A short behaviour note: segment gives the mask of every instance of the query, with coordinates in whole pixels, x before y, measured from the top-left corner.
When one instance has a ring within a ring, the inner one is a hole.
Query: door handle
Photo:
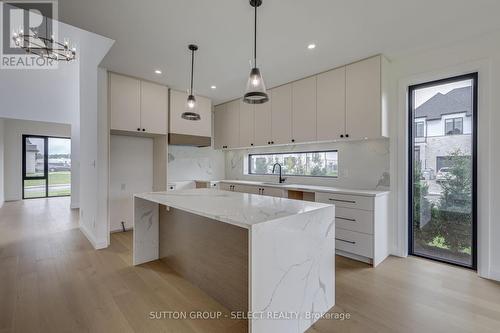
[[[357,201],[345,200],[337,199],[329,198],[330,201],[342,202],[346,203],[350,203],[355,204],[356,202]]]
[[[355,219],[340,217],[335,217],[338,219],[344,220],[352,222],[356,222],[356,221]]]
[[[357,243],[355,241],[351,241],[339,238],[334,238],[337,240],[343,242],[348,243],[353,245]]]

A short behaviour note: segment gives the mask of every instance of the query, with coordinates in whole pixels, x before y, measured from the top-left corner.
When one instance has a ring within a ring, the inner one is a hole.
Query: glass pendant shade
[[[266,89],[264,81],[259,69],[255,67],[251,71],[247,82],[246,91],[243,101],[250,104],[261,104],[267,102],[269,99]]]
[[[195,95],[190,94],[187,99],[186,105],[188,110],[194,110],[196,106],[196,100],[194,96]]]
[[[195,97],[193,93],[193,88],[194,66],[194,52],[198,50],[198,46],[193,44],[189,44],[188,48],[191,52],[191,83],[190,88],[189,95],[186,102],[186,111],[181,114],[181,118],[187,120],[193,121],[197,121],[201,119],[200,114],[196,112],[197,103]]]

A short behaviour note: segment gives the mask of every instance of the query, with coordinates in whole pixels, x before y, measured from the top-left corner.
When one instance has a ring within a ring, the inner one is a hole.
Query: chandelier
[[[76,49],[74,46],[70,46],[69,40],[65,39],[62,43],[55,40],[53,34],[50,38],[39,36],[36,30],[31,34],[25,34],[21,28],[18,33],[13,31],[12,38],[16,46],[21,48],[26,51],[27,54],[31,54],[54,61],[65,61],[69,62],[76,59]]]

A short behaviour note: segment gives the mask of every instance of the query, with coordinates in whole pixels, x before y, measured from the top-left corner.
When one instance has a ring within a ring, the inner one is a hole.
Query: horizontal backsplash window
[[[337,150],[330,150],[326,151],[298,152],[280,153],[248,154],[248,174],[269,175],[273,174],[273,164],[278,163],[282,165],[282,175],[295,176],[328,177],[338,177],[338,154]]]

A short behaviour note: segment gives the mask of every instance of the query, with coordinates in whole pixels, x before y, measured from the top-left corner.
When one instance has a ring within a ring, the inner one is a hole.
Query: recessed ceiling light
[[[211,89],[215,90],[217,88],[214,84],[213,86],[212,84]]]
[[[158,69],[157,68],[154,72],[154,73],[159,75],[162,74],[162,71]]]
[[[311,50],[316,48],[316,44],[312,43],[308,45],[307,48]]]

